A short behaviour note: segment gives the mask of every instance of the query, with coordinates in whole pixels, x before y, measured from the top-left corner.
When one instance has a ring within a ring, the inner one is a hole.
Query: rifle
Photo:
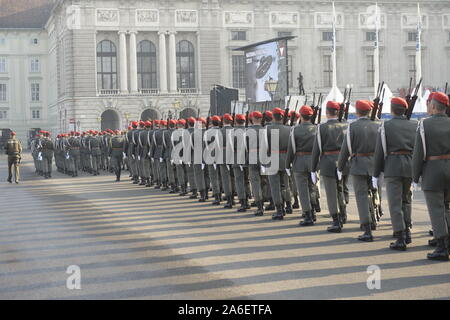
[[[262,127],[265,127],[266,123],[267,117],[265,112],[267,107],[267,102],[268,101],[264,102],[263,109],[263,118],[261,124]]]
[[[381,201],[379,195],[378,189],[376,188],[374,189],[371,182],[371,178],[369,178],[369,196],[370,200],[369,205],[369,211],[370,211],[373,223],[380,222],[382,215],[383,217],[383,212],[381,206]]]
[[[377,95],[373,102],[374,102],[374,107],[373,107],[370,119],[373,121],[377,120],[376,119],[379,107],[380,100],[381,94],[382,89],[383,91],[384,84],[384,80],[381,84],[379,84],[377,92]]]
[[[208,116],[206,120],[206,129],[209,129],[210,122],[211,112],[211,106],[208,112]]]
[[[289,110],[291,98],[293,96],[290,96],[288,102],[288,103],[285,109],[283,121],[283,123],[285,126],[289,118]]]
[[[406,114],[407,119],[410,120],[412,116],[415,105],[418,98],[418,93],[422,83],[422,77],[414,90],[414,94],[410,100],[408,104],[408,108]]]
[[[232,116],[233,117],[233,121],[232,125],[234,128],[235,124],[236,108],[237,101],[235,101],[234,104]]]
[[[347,87],[344,92],[344,100],[341,104],[340,106],[338,118],[339,122],[343,122],[342,121],[344,115],[345,109],[345,105],[347,97]]]
[[[250,107],[248,101],[247,102],[247,109],[246,114],[245,127],[248,128],[249,126],[249,113],[250,113],[249,111]]]
[[[290,121],[291,121],[290,126],[293,127],[295,123],[296,118],[295,115],[297,111],[296,111],[298,106],[299,100],[297,100],[295,108],[292,113]]]
[[[348,99],[345,105],[344,118],[347,122],[349,115],[350,102],[352,91],[352,87],[350,87],[348,95]]]
[[[410,81],[410,82],[407,96],[405,97],[408,104],[408,106],[411,99],[412,82],[413,78],[411,76]]]
[[[377,115],[378,119],[381,119],[382,115],[383,107],[384,103],[385,89],[383,89],[383,91],[381,101],[380,101]]]
[[[312,106],[312,107],[314,111],[313,115],[311,119],[311,121],[314,125],[316,122],[316,120],[318,120],[320,124],[321,114],[319,114],[319,112],[321,113],[321,108],[320,104],[322,99],[322,93],[320,93],[317,103],[317,106]]]
[[[317,108],[318,106],[318,117],[317,124],[320,124],[321,123],[322,111],[323,96],[321,95],[319,98],[319,102]]]

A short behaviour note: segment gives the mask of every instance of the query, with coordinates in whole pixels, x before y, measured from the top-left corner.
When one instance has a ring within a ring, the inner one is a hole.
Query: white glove
[[[412,184],[412,188],[414,192],[420,191],[419,190],[419,185],[418,184],[413,182]]]
[[[201,166],[201,170],[204,170],[205,166],[206,165],[202,163]]]
[[[132,153],[132,158],[135,159],[135,155],[133,154]]]
[[[372,187],[373,189],[377,189],[378,187],[378,178],[374,177],[372,177]]]
[[[142,160],[141,159],[140,155],[139,157],[138,155],[138,161]]]
[[[163,158],[160,158],[160,163],[164,162],[163,161]]]
[[[266,168],[263,166],[261,166],[261,172],[263,175],[266,171]]]
[[[311,178],[314,185],[317,184],[317,173],[315,172],[311,172]]]
[[[217,170],[217,165],[215,163],[213,164],[214,170]]]
[[[289,177],[291,176],[291,170],[287,168],[286,167],[286,172]]]
[[[174,164],[174,160],[171,159],[170,162],[172,166]]]
[[[66,159],[69,159],[70,158],[69,154],[66,154]]]
[[[228,171],[230,171],[230,166],[228,165],[226,165]]]
[[[127,157],[125,153],[123,151],[123,158],[126,159]]]
[[[181,166],[183,163],[183,161],[180,159],[179,161]]]
[[[338,170],[337,171],[337,176],[339,181],[341,181],[343,176],[342,172]]]
[[[243,166],[241,165],[239,166],[241,171],[244,171]]]

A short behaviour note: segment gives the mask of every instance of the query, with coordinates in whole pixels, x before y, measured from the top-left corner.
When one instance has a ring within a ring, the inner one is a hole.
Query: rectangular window
[[[409,42],[413,42],[417,41],[417,32],[408,32],[408,40]]]
[[[32,119],[40,119],[40,110],[32,110]]]
[[[235,88],[245,88],[246,84],[245,71],[245,57],[242,55],[236,55],[232,56],[232,65],[233,87]]]
[[[34,73],[39,72],[40,72],[40,62],[38,58],[32,58],[31,61],[30,72]]]
[[[416,56],[414,55],[409,55],[408,58],[408,63],[409,77],[414,79],[413,80],[417,79],[416,78]]]
[[[324,55],[323,58],[323,83],[324,87],[331,87],[332,85],[332,77],[333,73],[332,68],[332,59],[331,55]]]
[[[7,85],[4,83],[0,83],[0,101],[7,101]]]
[[[369,87],[373,87],[374,85],[374,77],[375,73],[374,62],[374,56],[372,55],[367,55],[366,57],[367,75],[367,86]]]
[[[246,31],[231,31],[231,40],[236,41],[243,41],[247,40],[247,35]]]
[[[0,111],[0,120],[4,120],[7,119],[7,111]]]
[[[31,38],[31,42],[33,45],[37,45],[38,43],[38,39],[37,38],[33,38],[32,40]]]
[[[331,31],[325,31],[327,32],[322,32],[322,41],[333,41],[333,32]]]
[[[278,33],[278,37],[287,37],[292,36],[292,32],[288,31],[279,31]]]
[[[34,84],[31,84],[31,100],[34,101],[40,101],[40,85],[36,83],[32,83]]]
[[[6,73],[7,71],[7,66],[6,57],[0,57],[0,73]]]
[[[375,42],[376,40],[376,32],[372,31],[368,32],[366,32],[366,41],[371,42]]]

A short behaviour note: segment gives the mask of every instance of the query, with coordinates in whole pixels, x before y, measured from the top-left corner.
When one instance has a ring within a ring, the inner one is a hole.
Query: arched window
[[[156,48],[154,44],[150,41],[145,40],[138,43],[137,54],[138,80],[139,89],[152,89],[157,88],[157,73],[156,52]]]
[[[97,78],[98,88],[103,90],[108,89],[117,89],[117,52],[116,47],[113,42],[107,40],[103,40],[98,44],[97,49]]]
[[[178,42],[176,49],[177,69],[177,80],[178,88],[196,88],[195,77],[195,71],[194,48],[192,43],[186,40],[181,40],[183,41]]]

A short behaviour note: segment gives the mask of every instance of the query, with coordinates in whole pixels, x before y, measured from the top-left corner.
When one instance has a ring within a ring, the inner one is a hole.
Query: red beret
[[[11,136],[15,136],[17,134],[15,132],[11,132],[10,134]]]
[[[224,120],[233,121],[233,117],[229,114],[227,113],[225,114],[224,114],[223,118]]]
[[[435,92],[431,92],[428,98],[427,102],[431,102],[434,96]]]
[[[267,118],[272,119],[273,117],[273,115],[271,111],[267,111],[266,110],[265,115]]]
[[[78,136],[81,134],[79,132],[75,132],[75,135]]]
[[[300,117],[299,113],[293,110],[289,113],[289,117],[292,118],[295,114],[295,118],[298,119]]]
[[[144,125],[145,127],[145,122],[141,120],[139,123],[139,125],[143,127]]]
[[[285,111],[280,108],[277,108],[273,109],[272,113],[275,114],[284,115],[285,113]]]
[[[130,127],[129,125],[128,130],[132,130],[133,129],[131,125]]]
[[[246,120],[246,116],[242,114],[237,114],[236,117],[236,121],[244,121]]]
[[[372,106],[370,102],[371,101],[363,100],[358,100],[356,103],[355,108],[359,110],[365,111],[369,111],[372,110]]]
[[[215,122],[220,122],[221,121],[220,117],[216,115],[216,116],[211,117],[211,120]]]
[[[198,120],[197,118],[197,121],[200,121],[204,124],[206,124],[206,119],[202,117],[201,116]]]
[[[171,119],[169,122],[169,123],[171,126],[175,126],[177,124],[177,120],[175,120]]]
[[[441,92],[435,92],[432,99],[437,101],[449,107],[449,99],[447,95],[445,93]]]
[[[130,124],[134,127],[137,127],[138,126],[138,122],[136,121],[134,121]]]
[[[162,126],[167,126],[167,121],[165,120],[161,120],[160,123]]]
[[[340,105],[341,107],[340,103],[339,103],[335,101],[328,101],[326,107],[331,109],[340,110]]]
[[[313,115],[314,111],[313,110],[310,106],[306,105],[305,105],[301,107],[300,112],[301,115],[309,116]]]
[[[264,118],[263,117],[262,113],[258,111],[254,111],[252,114],[252,118],[260,119]]]
[[[197,121],[196,120],[194,117],[190,117],[189,116],[188,121],[190,124],[193,124]]]
[[[406,109],[408,108],[408,104],[405,99],[398,97],[393,97],[391,100],[391,104],[393,104],[401,106],[405,108]]]
[[[182,119],[178,120],[178,125],[182,125],[185,126],[186,125],[186,121],[187,120]]]

